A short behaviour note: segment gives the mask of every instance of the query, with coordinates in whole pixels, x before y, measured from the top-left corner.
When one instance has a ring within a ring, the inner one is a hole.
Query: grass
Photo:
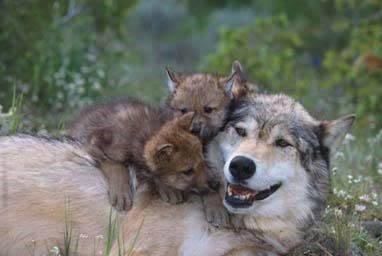
[[[309,234],[305,243],[294,251],[290,255],[309,255],[313,256],[324,255],[382,255],[382,238],[373,236],[364,228],[363,221],[382,221],[382,130],[374,135],[367,135],[363,134],[356,137],[352,135],[347,135],[342,145],[333,157],[332,170],[332,190],[328,199],[328,205],[322,219],[322,223]],[[128,246],[124,246],[125,240],[122,234],[118,235],[119,224],[115,214],[110,210],[109,219],[105,237],[104,256],[109,255],[113,244],[117,243],[120,255],[132,255],[134,246],[139,235],[139,231]],[[22,101],[22,96],[16,97],[14,94],[12,108],[6,113],[0,113],[0,134],[9,134],[26,129],[21,109]],[[65,210],[65,226],[63,255],[77,255],[78,237],[75,241],[70,218],[70,206],[68,200]]]
[[[376,223],[382,220],[381,188],[382,176],[382,129],[379,133],[368,138],[357,138],[351,135],[347,135],[343,144],[334,156],[332,167],[332,190],[328,199],[328,205],[325,211],[322,222],[314,232],[315,243],[308,240],[302,247],[297,249],[294,255],[342,255],[362,255],[358,253],[361,252],[365,255],[382,255],[382,238],[370,235],[364,227],[364,221],[376,221]]]

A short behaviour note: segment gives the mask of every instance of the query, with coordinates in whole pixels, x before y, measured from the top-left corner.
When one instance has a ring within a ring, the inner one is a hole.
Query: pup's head
[[[203,151],[202,144],[199,138],[189,132],[188,130],[192,121],[194,113],[188,113],[165,124],[156,135],[147,142],[144,149],[144,156],[147,163],[155,178],[159,180],[162,184],[184,191],[193,191],[199,193],[205,193],[211,190],[217,190],[219,185],[215,176],[207,167],[203,157]]]
[[[240,63],[236,61],[233,65],[231,75],[223,77],[206,74],[193,74],[187,75],[174,72],[167,69],[168,81],[168,86],[171,93],[168,100],[168,104],[173,108],[183,113],[191,112],[195,112],[195,115],[190,126],[190,131],[198,136],[204,141],[208,141],[213,138],[224,124],[229,108],[230,103],[246,95],[247,91],[246,83]]]
[[[234,213],[270,218],[287,219],[293,223],[306,224],[310,218],[324,209],[329,188],[329,157],[331,153],[349,130],[354,120],[354,116],[348,116],[332,121],[318,121],[311,117],[299,103],[284,95],[259,95],[243,102],[238,106],[230,119],[224,132],[219,137],[226,162],[224,168],[224,173],[228,183],[224,203],[228,210]]]

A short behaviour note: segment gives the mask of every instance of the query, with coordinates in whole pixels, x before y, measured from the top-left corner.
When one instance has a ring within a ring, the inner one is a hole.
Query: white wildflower
[[[371,199],[370,199],[369,195],[365,194],[363,196],[362,194],[359,198],[361,201],[370,202]]]
[[[337,195],[341,197],[344,197],[348,194],[343,190],[342,189],[338,191]]]
[[[340,208],[336,208],[335,210],[334,208],[334,213],[337,217],[341,217],[343,214],[341,209]]]
[[[60,255],[60,250],[58,246],[51,247],[53,248],[48,251],[54,255]]]
[[[357,204],[355,206],[355,210],[359,212],[362,212],[366,210],[366,206],[365,205]]]
[[[105,237],[102,235],[99,235],[95,236],[95,239],[103,239]]]
[[[339,151],[335,153],[335,158],[340,158],[345,159],[345,154],[343,152]]]
[[[79,236],[79,238],[86,239],[89,237],[87,234],[81,233]]]
[[[355,140],[355,136],[352,136],[354,135],[348,133],[348,135],[347,133],[344,139],[344,144],[349,144],[353,141]]]
[[[377,206],[378,206],[378,201],[372,201],[372,205]]]

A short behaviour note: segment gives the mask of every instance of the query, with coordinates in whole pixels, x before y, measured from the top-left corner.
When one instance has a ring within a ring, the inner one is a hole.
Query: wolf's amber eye
[[[214,109],[208,106],[205,106],[204,108],[204,112],[208,114],[213,112]]]
[[[186,108],[181,108],[180,111],[183,115],[184,114],[188,112],[188,109]]]
[[[275,143],[277,145],[275,146],[282,147],[287,147],[292,145],[283,139],[277,139]]]
[[[191,168],[187,170],[182,172],[183,174],[187,176],[191,176],[194,172],[192,168]]]
[[[235,126],[235,130],[238,135],[242,137],[246,137],[247,135],[246,130],[244,128],[236,127]]]

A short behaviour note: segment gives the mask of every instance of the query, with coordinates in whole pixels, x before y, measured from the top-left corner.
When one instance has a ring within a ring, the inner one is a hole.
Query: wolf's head
[[[171,93],[168,100],[168,105],[184,114],[188,112],[195,112],[195,115],[190,126],[190,131],[199,137],[204,141],[208,141],[215,136],[223,125],[231,102],[240,98],[247,93],[246,83],[241,66],[239,62],[235,62],[232,67],[231,75],[227,77],[223,77],[206,74],[192,74],[188,75],[176,73],[167,69],[168,81],[168,86]]]
[[[239,104],[230,119],[224,132],[219,135],[225,160],[224,173],[228,183],[224,203],[228,210],[234,213],[259,217],[288,220],[296,224],[305,224],[325,207],[326,199],[329,188],[329,162],[330,154],[349,130],[354,120],[354,116],[348,116],[332,121],[316,121],[301,105],[285,95],[259,95],[248,99]]]
[[[147,142],[144,149],[144,156],[153,174],[162,184],[184,191],[193,191],[203,193],[210,191],[211,189],[216,190],[218,185],[214,174],[207,167],[203,157],[203,149],[202,144],[198,137],[192,134],[188,131],[194,115],[194,113],[188,113],[165,124],[158,132],[158,133]]]

